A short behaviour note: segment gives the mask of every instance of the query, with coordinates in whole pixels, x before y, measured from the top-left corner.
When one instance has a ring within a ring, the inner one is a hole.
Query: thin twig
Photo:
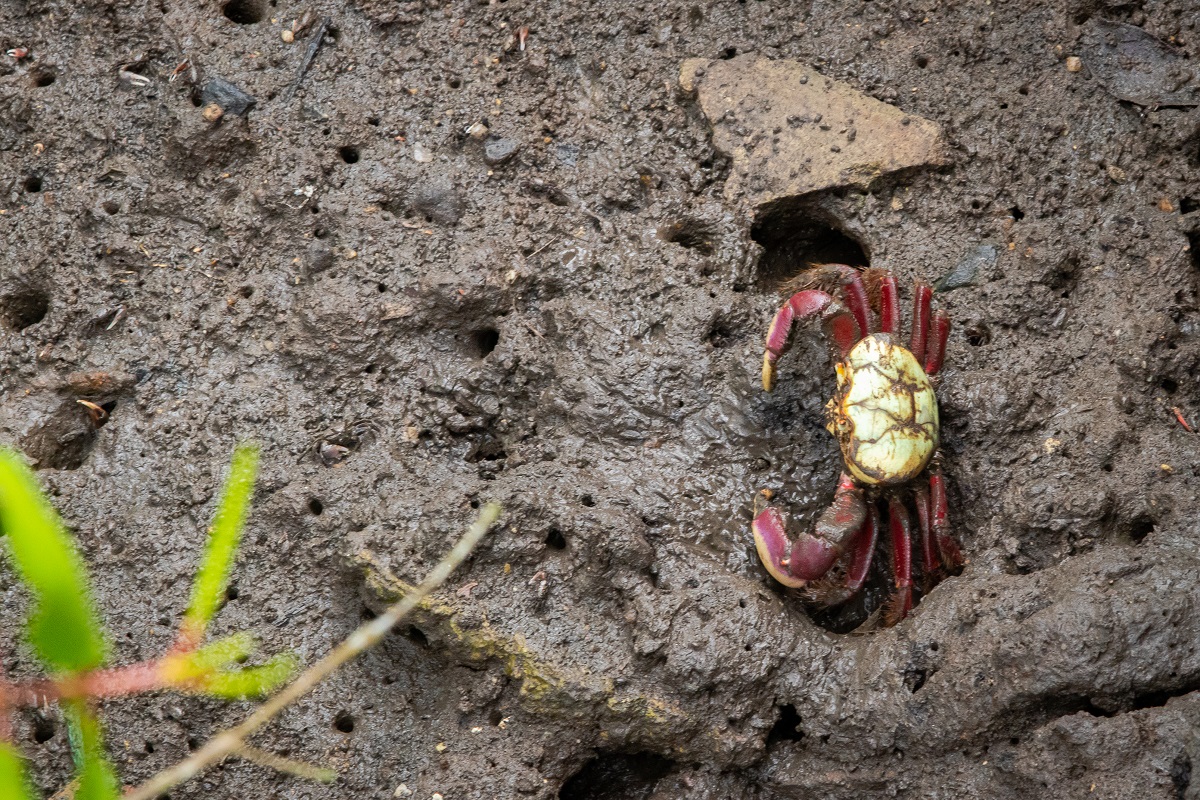
[[[330,17],[323,17],[316,29],[308,45],[295,77],[284,96],[283,103],[287,105],[292,99],[297,89],[304,78],[327,32],[331,22]]]
[[[235,751],[235,755],[253,763],[309,780],[325,783],[329,783],[337,779],[337,774],[334,770],[291,759],[248,745],[244,745]]]
[[[483,508],[479,517],[446,557],[435,567],[418,587],[390,607],[381,615],[359,627],[329,653],[282,690],[262,704],[240,724],[216,735],[186,760],[158,774],[145,783],[124,795],[124,800],[149,800],[190,779],[208,767],[244,746],[244,741],[289,705],[308,693],[321,681],[350,660],[379,642],[393,626],[406,616],[427,596],[438,588],[467,557],[500,515],[500,506],[491,502]]]

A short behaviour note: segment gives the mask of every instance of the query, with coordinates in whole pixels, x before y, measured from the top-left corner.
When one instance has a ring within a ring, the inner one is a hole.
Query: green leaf
[[[62,522],[39,489],[36,479],[17,453],[0,447],[0,528],[21,577],[34,595],[35,606],[28,622],[28,637],[37,654],[52,670],[79,671],[95,668],[104,662],[108,649],[103,629],[91,598],[86,568]]]
[[[63,705],[69,728],[69,735],[76,767],[79,784],[73,800],[117,800],[121,787],[115,771],[107,757],[103,745],[103,730],[99,718],[81,701],[71,701]]]
[[[9,798],[16,800],[34,800],[34,795],[25,776],[24,763],[19,753],[14,746],[6,742],[0,742],[0,797]]]
[[[299,662],[297,657],[290,653],[280,653],[264,664],[235,671],[218,672],[199,681],[199,692],[208,695],[228,699],[242,699],[267,695],[290,678],[296,672]]]
[[[194,582],[189,607],[185,615],[181,630],[190,643],[197,643],[223,600],[247,515],[258,465],[258,447],[244,443],[235,449],[229,477],[225,484],[214,522],[210,529],[201,563]]]

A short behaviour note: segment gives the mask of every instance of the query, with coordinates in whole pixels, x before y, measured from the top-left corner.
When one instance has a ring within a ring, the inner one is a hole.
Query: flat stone
[[[490,166],[497,166],[506,162],[516,155],[520,147],[519,143],[511,139],[497,136],[490,136],[484,143],[484,162]]]
[[[799,63],[746,55],[727,60],[688,59],[681,65],[680,84],[684,91],[694,95],[712,127],[714,148],[732,159],[732,170],[726,182],[725,195],[730,201],[743,195],[756,209],[771,202],[838,187],[866,187],[883,175],[920,166],[946,163],[946,151],[941,130],[937,124],[865,95],[846,84],[827,78]]]
[[[243,117],[258,102],[255,98],[230,82],[218,77],[214,77],[205,84],[201,91],[200,97],[201,105],[206,106],[214,103],[227,112]]]

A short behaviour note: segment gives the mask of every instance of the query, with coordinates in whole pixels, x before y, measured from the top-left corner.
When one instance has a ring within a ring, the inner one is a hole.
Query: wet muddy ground
[[[85,550],[121,663],[154,656],[170,642],[223,471],[238,438],[263,444],[263,474],[231,597],[214,632],[252,629],[270,652],[292,649],[308,664],[435,563],[485,500],[504,503],[503,522],[417,619],[285,714],[256,744],[340,771],[330,788],[233,760],[171,793],[173,798],[450,798],[1193,797],[1200,721],[1200,525],[1200,398],[1200,122],[1192,73],[1200,53],[1200,13],[1192,2],[943,3],[895,2],[590,3],[233,0],[227,3],[15,1],[2,7],[0,57],[0,439],[27,452]],[[966,261],[975,280],[935,298],[955,319],[940,393],[952,524],[970,562],[892,629],[855,628],[882,598],[883,573],[855,608],[816,616],[765,576],[748,533],[754,492],[776,490],[799,528],[829,503],[840,461],[821,414],[834,380],[816,330],[802,331],[772,395],[759,388],[762,338],[786,282],[808,262],[832,258],[895,271],[907,299],[914,279],[938,280]],[[684,59],[734,60],[747,54],[792,61],[942,128],[942,161],[757,207],[695,98],[678,80]],[[107,704],[111,750],[126,782],[139,782],[244,715],[248,705],[159,696]],[[70,775],[66,729],[54,709],[22,715],[18,730],[47,794]],[[24,596],[7,568],[1,574],[5,670],[27,676],[37,667],[15,640]],[[107,410],[99,426],[78,398]]]

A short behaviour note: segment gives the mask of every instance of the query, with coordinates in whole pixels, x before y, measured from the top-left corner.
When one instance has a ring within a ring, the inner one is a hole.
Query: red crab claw
[[[770,506],[757,514],[752,524],[753,535],[760,559],[770,574],[780,583],[793,588],[803,587],[807,582],[821,577],[827,573],[855,539],[868,515],[862,491],[849,475],[842,473],[833,502],[819,517],[812,533],[801,534],[793,543],[788,536],[784,519],[777,509]]]
[[[767,392],[773,389],[777,360],[789,349],[792,330],[797,322],[819,315],[827,336],[837,347],[842,359],[863,335],[854,315],[827,293],[819,290],[810,289],[797,292],[778,311],[767,334],[762,377],[763,387]]]

